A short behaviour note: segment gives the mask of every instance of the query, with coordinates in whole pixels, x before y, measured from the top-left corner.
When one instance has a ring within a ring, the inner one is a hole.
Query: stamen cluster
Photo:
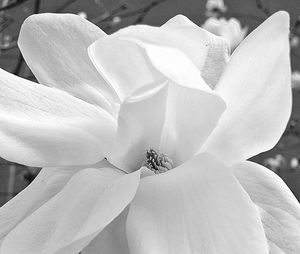
[[[156,152],[154,149],[150,149],[146,151],[146,159],[143,165],[152,171],[156,174],[163,173],[173,168],[173,161],[166,155],[165,154]]]

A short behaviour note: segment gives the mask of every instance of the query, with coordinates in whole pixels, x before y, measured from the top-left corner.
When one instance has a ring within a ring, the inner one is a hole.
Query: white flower
[[[285,169],[286,169],[287,165],[286,159],[280,154],[276,154],[274,158],[267,158],[264,162],[264,166],[268,167],[270,169],[275,172],[279,172]]]
[[[299,158],[293,157],[290,162],[290,167],[293,169],[299,169]]]
[[[79,12],[76,14],[83,18],[87,19],[87,13],[82,11],[83,12]]]
[[[228,41],[232,50],[234,50],[241,42],[245,37],[247,33],[248,29],[247,27],[243,28],[242,28],[240,23],[237,19],[233,18],[231,18],[228,20],[224,18],[217,19],[217,18],[212,17],[208,19],[207,19],[203,25],[202,27],[208,31],[224,38]]]
[[[295,90],[299,90],[300,88],[300,72],[298,71],[293,71],[292,74],[291,78],[292,82],[292,88]]]
[[[178,15],[159,28],[142,25],[129,27],[109,36],[88,21],[76,15],[62,14],[43,14],[31,16],[23,24],[18,43],[26,61],[42,86],[0,70],[0,156],[9,160],[28,165],[44,167],[31,185],[0,209],[0,254],[93,253],[135,254],[162,253],[166,254],[223,253],[300,253],[300,210],[298,202],[283,182],[265,167],[245,160],[274,146],[284,131],[291,109],[290,68],[288,30],[289,19],[285,11],[273,15],[244,40],[231,57],[224,40],[198,27],[185,17]]]
[[[225,5],[223,0],[207,0],[206,5],[206,16],[210,17],[214,17],[220,15],[218,14],[222,13],[226,12],[227,8]]]
[[[290,45],[293,49],[294,48],[299,46],[299,37],[296,35],[292,34],[290,37]]]

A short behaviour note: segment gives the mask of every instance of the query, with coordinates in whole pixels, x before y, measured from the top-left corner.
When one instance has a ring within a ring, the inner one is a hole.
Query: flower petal
[[[183,253],[187,254],[198,253],[241,253],[246,254],[258,253],[263,254],[268,252],[265,236],[257,209],[229,169],[209,154],[200,154],[179,167],[162,174],[142,178],[136,195],[130,206],[127,222],[127,238],[131,254],[150,253],[164,254]]]
[[[60,253],[78,253],[95,237],[116,217],[119,215],[132,199],[138,186],[140,175],[139,171],[126,175],[122,175],[112,172],[110,168],[100,170],[94,169],[85,169],[74,175],[64,188],[54,197],[20,224],[12,231],[7,235],[2,244],[0,253],[6,253],[15,254],[20,253],[25,254]]]
[[[101,39],[94,43],[89,49],[89,53],[92,60],[98,70],[109,84],[114,88],[122,101],[140,86],[149,84],[157,80],[158,76],[157,72],[145,58],[144,53],[142,49],[143,45],[152,45],[152,47],[160,48],[164,51],[175,54],[168,54],[170,58],[158,67],[166,67],[163,69],[174,68],[182,73],[187,69],[191,75],[191,66],[197,70],[197,75],[202,75],[209,85],[213,86],[223,70],[228,58],[227,43],[222,39],[217,37],[198,27],[190,21],[188,21],[189,25],[181,26],[166,25],[160,28],[147,26],[143,25],[133,26],[123,29],[116,33]],[[181,19],[179,17],[173,19]],[[213,68],[207,68],[213,66]]]
[[[4,237],[19,223],[31,214],[59,192],[74,174],[83,169],[87,166],[83,166],[81,167],[65,167],[43,168],[41,171],[29,186],[27,187],[15,197],[9,201],[4,205],[0,209],[0,240]],[[108,165],[107,161],[103,159],[103,161],[94,165],[98,168],[107,167]]]
[[[168,93],[168,88],[166,84],[163,84],[155,86],[146,86],[142,87],[133,93],[133,95],[125,100],[121,105],[119,115],[117,136],[115,142],[115,146],[111,156],[108,160],[114,165],[128,172],[131,172],[140,168],[143,163],[145,153],[149,148],[158,149],[160,142],[161,135],[165,118],[167,91]]]
[[[265,232],[271,248],[270,254],[280,253],[293,254],[300,253],[300,204],[286,185],[277,175],[270,170],[258,164],[247,161],[246,162],[235,164],[233,168],[235,174],[241,184],[247,192],[254,203],[259,207]]]
[[[102,160],[104,150],[108,149],[116,126],[114,119],[107,112],[100,108],[89,104],[57,89],[43,86],[18,77],[0,69],[0,140],[1,144],[0,151],[0,156],[8,160],[27,165],[44,167],[45,166],[77,165],[92,164]]]
[[[220,80],[215,91],[227,102],[227,109],[223,115],[217,127],[212,134],[203,150],[207,150],[221,158],[229,164],[244,160],[259,153],[270,149],[277,143],[285,128],[291,112],[291,77],[289,53],[289,47],[288,32],[289,20],[288,15],[284,12],[278,12],[272,16],[247,37],[234,52],[227,67]]]
[[[21,51],[28,65],[41,84],[52,87],[56,87],[90,103],[98,105],[109,111],[112,109],[109,101],[117,100],[117,98],[113,91],[97,71],[91,62],[88,56],[87,51],[88,46],[98,39],[107,36],[104,32],[96,26],[80,16],[72,14],[53,14],[48,13],[33,15],[26,19],[21,29],[18,42]]]
[[[130,254],[127,241],[126,234],[126,222],[128,211],[126,208],[122,213],[109,224],[97,237],[92,240],[89,244],[80,254]]]
[[[160,46],[165,46],[175,48],[183,52],[194,64],[201,72],[201,75],[206,82],[208,84],[213,88],[219,79],[229,59],[229,52],[230,54],[229,44],[223,39],[199,27],[183,15],[177,15],[171,19],[161,27],[157,28],[148,26],[133,26],[120,30],[116,36],[128,38],[133,38],[138,39],[144,42],[154,44]]]
[[[127,98],[120,108],[117,138],[115,142],[115,149],[112,153],[110,159],[113,164],[129,172],[133,171],[141,167],[145,158],[145,152],[149,149],[159,150],[171,156],[176,165],[184,161],[195,154],[216,125],[219,118],[226,107],[222,99],[208,90],[200,76],[198,76],[198,80],[203,83],[204,90],[198,89],[202,86],[198,83],[198,88],[182,86],[170,81],[166,81],[159,86],[151,85],[142,87],[136,90],[133,95]],[[164,55],[165,51],[156,51],[147,46],[147,54],[156,67],[158,64],[153,62],[159,58],[162,60],[160,64],[164,64]],[[178,78],[171,69],[167,68],[164,72],[173,80],[180,82],[183,76]],[[195,81],[191,78],[191,82]]]
[[[181,86],[170,82],[168,90],[167,106],[164,127],[159,150],[168,155],[173,161],[176,166],[186,161],[196,153],[216,126],[219,119],[226,107],[224,101],[218,96],[212,93],[198,89]]]

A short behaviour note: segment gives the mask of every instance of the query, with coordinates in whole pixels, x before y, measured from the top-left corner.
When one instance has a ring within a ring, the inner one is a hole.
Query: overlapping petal
[[[136,195],[130,206],[127,222],[127,235],[129,247],[131,254],[150,253],[164,254],[191,253],[250,253],[268,253],[267,243],[258,211],[244,190],[233,175],[232,171],[212,156],[207,154],[200,154],[177,168],[171,170],[166,173],[142,178]]]
[[[219,79],[229,59],[230,50],[227,42],[221,38],[210,33],[196,25],[186,17],[182,15],[178,15],[169,20],[169,21],[159,28],[148,26],[132,26],[121,30],[114,35],[118,37],[135,38],[147,43],[175,48],[183,52],[195,65],[199,69],[204,80],[212,87],[214,87]]]
[[[98,105],[109,111],[112,110],[112,103],[117,100],[117,97],[107,83],[106,83],[90,61],[87,51],[88,46],[98,39],[107,36],[104,32],[96,26],[85,19],[77,15],[69,14],[41,14],[33,15],[26,19],[21,29],[18,42],[21,51],[28,65],[40,83],[52,87],[56,87],[65,91],[90,103]]]
[[[125,170],[130,171],[137,169],[143,164],[144,154],[148,148],[158,149],[174,157],[181,163],[190,156],[194,154],[212,131],[225,107],[223,100],[212,92],[201,77],[200,72],[190,60],[179,50],[172,48],[146,43],[138,39],[126,38],[121,39],[112,37],[98,41],[90,47],[90,55],[95,64],[107,79],[111,79],[113,84],[118,84],[123,89],[120,96],[121,98],[126,96],[130,89],[136,88],[132,95],[127,98],[121,106],[118,125],[119,131],[116,143],[117,150],[114,151],[112,162]],[[119,56],[123,61],[118,61],[119,69],[124,70],[122,74],[113,67]],[[111,44],[119,46],[116,54],[109,48]],[[143,79],[133,77],[135,72],[143,76]],[[162,88],[163,84],[168,86],[167,90]],[[102,57],[107,53],[107,59]],[[133,55],[135,60],[130,61]],[[128,67],[128,61],[132,64]],[[126,84],[131,86],[126,88]],[[115,59],[110,57],[114,55]]]
[[[292,193],[280,177],[268,169],[255,163],[247,161],[248,162],[239,163],[233,166],[234,173],[243,187],[247,192],[252,200],[259,208],[267,239],[268,239],[270,247],[270,254],[284,253],[287,254],[295,254],[300,252],[300,205]]]
[[[81,171],[74,175],[62,190],[54,197],[31,215],[6,236],[1,246],[0,253],[8,253],[39,254],[54,253],[58,254],[67,253],[78,253],[95,237],[116,217],[118,216],[133,198],[139,183],[140,173],[139,171],[126,175],[113,171],[109,168],[104,168],[100,171],[96,169],[89,168]]]
[[[168,92],[168,88],[166,84],[156,85],[143,87],[134,92],[132,96],[125,100],[121,106],[119,115],[118,126],[118,130],[114,148],[110,160],[112,164],[117,166],[128,172],[131,172],[138,169],[142,166],[145,154],[148,148],[158,149],[159,147],[166,111],[166,100]]]
[[[92,240],[86,248],[82,252],[81,250],[81,254],[130,254],[127,241],[126,234],[126,222],[128,211],[126,208],[122,213],[109,224],[97,237]]]
[[[79,167],[71,167],[67,168],[44,168],[30,185],[26,188],[14,198],[5,204],[0,210],[0,238],[2,238],[6,235],[20,222],[41,206],[51,198],[62,189],[69,179],[81,169],[83,169]]]
[[[247,37],[242,43],[234,52],[227,67],[220,80],[216,88],[216,92],[224,99],[227,105],[227,109],[223,115],[217,127],[208,140],[205,149],[226,161],[228,164],[244,160],[259,153],[270,149],[277,143],[285,128],[291,111],[291,98],[289,44],[288,38],[289,28],[289,20],[288,15],[284,12],[278,12],[272,16]]]
[[[179,50],[190,62],[187,66],[193,65],[198,69],[199,73],[210,86],[214,86],[227,63],[229,53],[227,43],[222,39],[200,28],[186,18],[179,15],[174,18],[160,28],[153,27],[142,25],[125,28],[110,36],[100,39],[89,48],[90,56],[96,67],[108,83],[114,88],[119,97],[123,100],[135,90],[142,85],[146,85],[151,83],[157,79],[157,75],[156,71],[143,56],[141,45],[150,44],[164,49],[163,54],[167,51],[175,54],[171,59],[179,55]],[[172,64],[180,71],[181,69],[186,70],[186,60],[180,57],[184,62],[176,61]],[[173,62],[169,60],[168,66]]]
[[[37,84],[13,75],[0,69],[0,156],[8,160],[31,166],[41,166],[80,165],[93,164],[103,159],[104,150],[108,149],[116,128],[116,124],[112,116],[102,109],[89,104],[55,88],[51,88]]]
[[[4,237],[19,223],[40,207],[60,191],[70,179],[71,177],[79,171],[85,168],[85,166],[78,167],[72,166],[74,167],[63,167],[43,168],[36,178],[34,179],[32,183],[15,197],[2,206],[0,210],[0,240]],[[107,161],[103,160],[102,162],[96,164],[97,168],[107,167],[108,165]]]
[[[160,150],[167,154],[177,166],[191,158],[196,153],[206,140],[210,134],[217,125],[220,118],[226,107],[224,101],[218,96],[212,93],[198,89],[185,87],[174,83],[169,84],[166,109],[166,113],[163,132],[161,139]]]

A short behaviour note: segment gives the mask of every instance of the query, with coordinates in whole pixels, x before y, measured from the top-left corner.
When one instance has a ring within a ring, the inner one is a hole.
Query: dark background
[[[20,27],[25,18],[34,13],[54,12],[67,13],[74,13],[85,12],[87,15],[87,19],[96,24],[109,34],[125,26],[141,23],[158,26],[162,25],[166,21],[177,14],[183,14],[199,25],[203,24],[206,18],[205,13],[205,8],[206,0],[167,0],[163,1],[133,0],[122,1],[118,0],[21,0],[0,1],[2,8],[7,5],[4,10],[0,8],[0,67],[19,76],[33,80],[35,79],[23,60],[16,45]],[[247,26],[250,32],[273,13],[279,10],[285,10],[290,13],[292,34],[296,36],[300,31],[297,20],[300,13],[300,0],[224,0],[228,10],[223,16],[228,17],[235,17],[240,20],[243,26]],[[283,155],[286,160],[287,164],[276,171],[288,185],[300,201],[300,169],[293,169],[288,165],[292,157],[300,157],[300,139],[298,133],[300,129],[296,121],[300,118],[300,93],[294,90],[293,94],[294,100],[292,117],[285,133],[276,147],[270,151],[259,155],[251,159],[262,164],[267,158],[271,158],[278,154]],[[0,206],[28,185],[34,175],[35,171],[24,166],[0,160]],[[291,62],[293,70],[300,70],[300,47],[296,47],[291,50]]]

